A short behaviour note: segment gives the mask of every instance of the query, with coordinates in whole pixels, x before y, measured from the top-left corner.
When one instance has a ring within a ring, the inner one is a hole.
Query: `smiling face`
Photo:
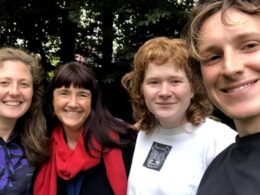
[[[28,110],[30,106],[32,101],[33,91],[32,76],[30,72],[29,67],[25,64],[19,61],[15,61],[7,60],[9,61],[4,61],[0,63],[0,120],[8,120],[8,121],[12,120],[16,121],[20,117]]]
[[[219,12],[209,17],[201,27],[199,45],[199,53],[202,57],[201,64],[201,70],[204,82],[209,96],[213,103],[226,114],[234,119],[238,129],[244,129],[245,131],[249,131],[259,129],[260,123],[260,39],[260,18],[256,15],[249,15],[232,8],[227,10],[225,16],[225,20],[228,24],[223,24],[221,20],[221,13]]]
[[[81,128],[85,121],[89,116],[91,112],[91,93],[89,90],[82,88],[76,88],[72,85],[68,88],[63,87],[57,88],[55,89],[53,93],[53,105],[55,114],[57,117],[62,123],[66,131],[74,131],[81,130]]]
[[[186,75],[184,71],[180,69],[177,69],[174,63],[169,62],[161,65],[158,65],[153,63],[149,63],[147,68],[145,71],[144,80],[142,85],[142,89],[146,105],[150,112],[154,114],[159,121],[161,126],[165,128],[170,128],[177,127],[188,121],[186,120],[186,111],[189,105],[190,105],[190,101],[193,96],[190,84]]]

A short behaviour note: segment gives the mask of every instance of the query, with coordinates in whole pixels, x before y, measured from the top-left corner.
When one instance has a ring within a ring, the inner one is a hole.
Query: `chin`
[[[229,112],[227,111],[223,113],[225,114],[230,118],[234,120],[245,120],[252,119],[259,116],[260,115],[254,112],[246,111],[245,110],[243,111],[239,110],[241,111],[233,112]]]

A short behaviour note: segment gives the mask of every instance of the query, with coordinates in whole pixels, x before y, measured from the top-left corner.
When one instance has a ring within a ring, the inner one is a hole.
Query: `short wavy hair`
[[[185,41],[181,39],[171,39],[167,37],[156,37],[145,42],[138,50],[134,58],[133,66],[130,72],[125,74],[122,79],[122,83],[123,87],[127,90],[130,96],[132,103],[133,112],[133,116],[136,121],[140,121],[140,128],[145,131],[148,132],[157,125],[157,120],[153,114],[149,110],[146,105],[143,94],[141,88],[142,84],[144,80],[144,75],[149,63],[153,62],[160,65],[169,62],[173,62],[179,68],[185,72],[190,83],[192,89],[194,93],[194,97],[191,99],[191,103],[186,112],[186,116],[189,122],[190,122],[194,125],[198,125],[208,116],[212,114],[212,106],[209,101],[205,92],[202,82],[193,72],[189,66],[189,55],[187,47]]]
[[[191,56],[195,59],[200,61],[200,57],[198,49],[198,44],[200,33],[201,28],[205,21],[211,16],[220,11],[221,11],[222,15],[221,17],[223,24],[227,24],[228,26],[228,22],[226,21],[224,16],[226,11],[230,8],[234,8],[239,10],[250,15],[259,15],[260,13],[260,1],[258,0],[198,0],[198,1],[191,13],[189,21],[187,25],[185,26],[183,34],[187,42],[187,45],[189,45]]]

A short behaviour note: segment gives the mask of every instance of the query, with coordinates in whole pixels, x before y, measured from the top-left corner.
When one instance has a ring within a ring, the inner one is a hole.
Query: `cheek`
[[[60,109],[62,109],[62,105],[64,104],[62,100],[54,97],[52,101],[53,108],[55,113],[58,113],[56,112]]]
[[[247,58],[245,58],[243,59],[247,65],[247,67],[252,68],[250,69],[255,70],[259,72],[260,72],[260,52],[258,52],[254,55],[252,55]]]
[[[85,101],[84,107],[88,118],[89,114],[90,115],[92,108],[91,104],[91,100],[86,102]]]
[[[144,97],[145,100],[153,99],[156,95],[157,91],[157,89],[145,86],[142,88],[142,93]]]
[[[27,100],[27,101],[31,103],[33,98],[33,90],[31,89],[32,90],[25,91],[25,96]]]
[[[143,92],[144,100],[146,107],[150,112],[154,114],[154,104],[156,97],[153,92],[152,94],[151,91],[147,90],[146,91],[144,90]]]
[[[183,92],[185,98],[186,97],[190,102],[190,99],[194,97],[194,94],[192,89],[188,87],[186,88],[187,90]]]
[[[145,102],[148,98],[149,100],[148,90],[143,89],[142,92]]]
[[[57,100],[54,96],[52,101],[53,107],[56,107],[58,103],[58,102],[62,102],[61,101],[57,101]]]
[[[201,68],[201,71],[203,82],[206,88],[207,88],[212,85],[210,84],[213,83],[216,77],[216,70],[208,68]]]

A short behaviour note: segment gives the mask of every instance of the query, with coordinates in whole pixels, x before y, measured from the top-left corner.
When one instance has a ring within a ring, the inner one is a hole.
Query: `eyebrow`
[[[238,40],[242,41],[241,40],[251,39],[249,38],[255,38],[253,37],[260,39],[260,32],[242,32],[244,33],[239,33],[232,38],[232,40],[236,41]],[[203,50],[199,49],[200,54],[201,53],[203,53],[207,52],[205,53],[212,51],[214,51],[219,48],[219,46],[215,44],[209,44],[211,43],[205,45],[207,46],[201,49]]]
[[[152,77],[148,77],[144,80],[149,80],[147,81],[152,80],[161,79],[162,76],[150,76]],[[184,77],[181,75],[182,76],[178,75],[169,75],[169,78],[172,79],[181,79]],[[166,77],[164,76],[163,76],[164,78]],[[168,79],[168,76],[167,77]]]
[[[7,76],[3,76],[2,78],[0,75],[0,79],[5,80],[14,80],[23,81],[27,81],[32,82],[32,79],[30,78],[22,78],[24,77],[16,79],[15,79],[11,77]]]

